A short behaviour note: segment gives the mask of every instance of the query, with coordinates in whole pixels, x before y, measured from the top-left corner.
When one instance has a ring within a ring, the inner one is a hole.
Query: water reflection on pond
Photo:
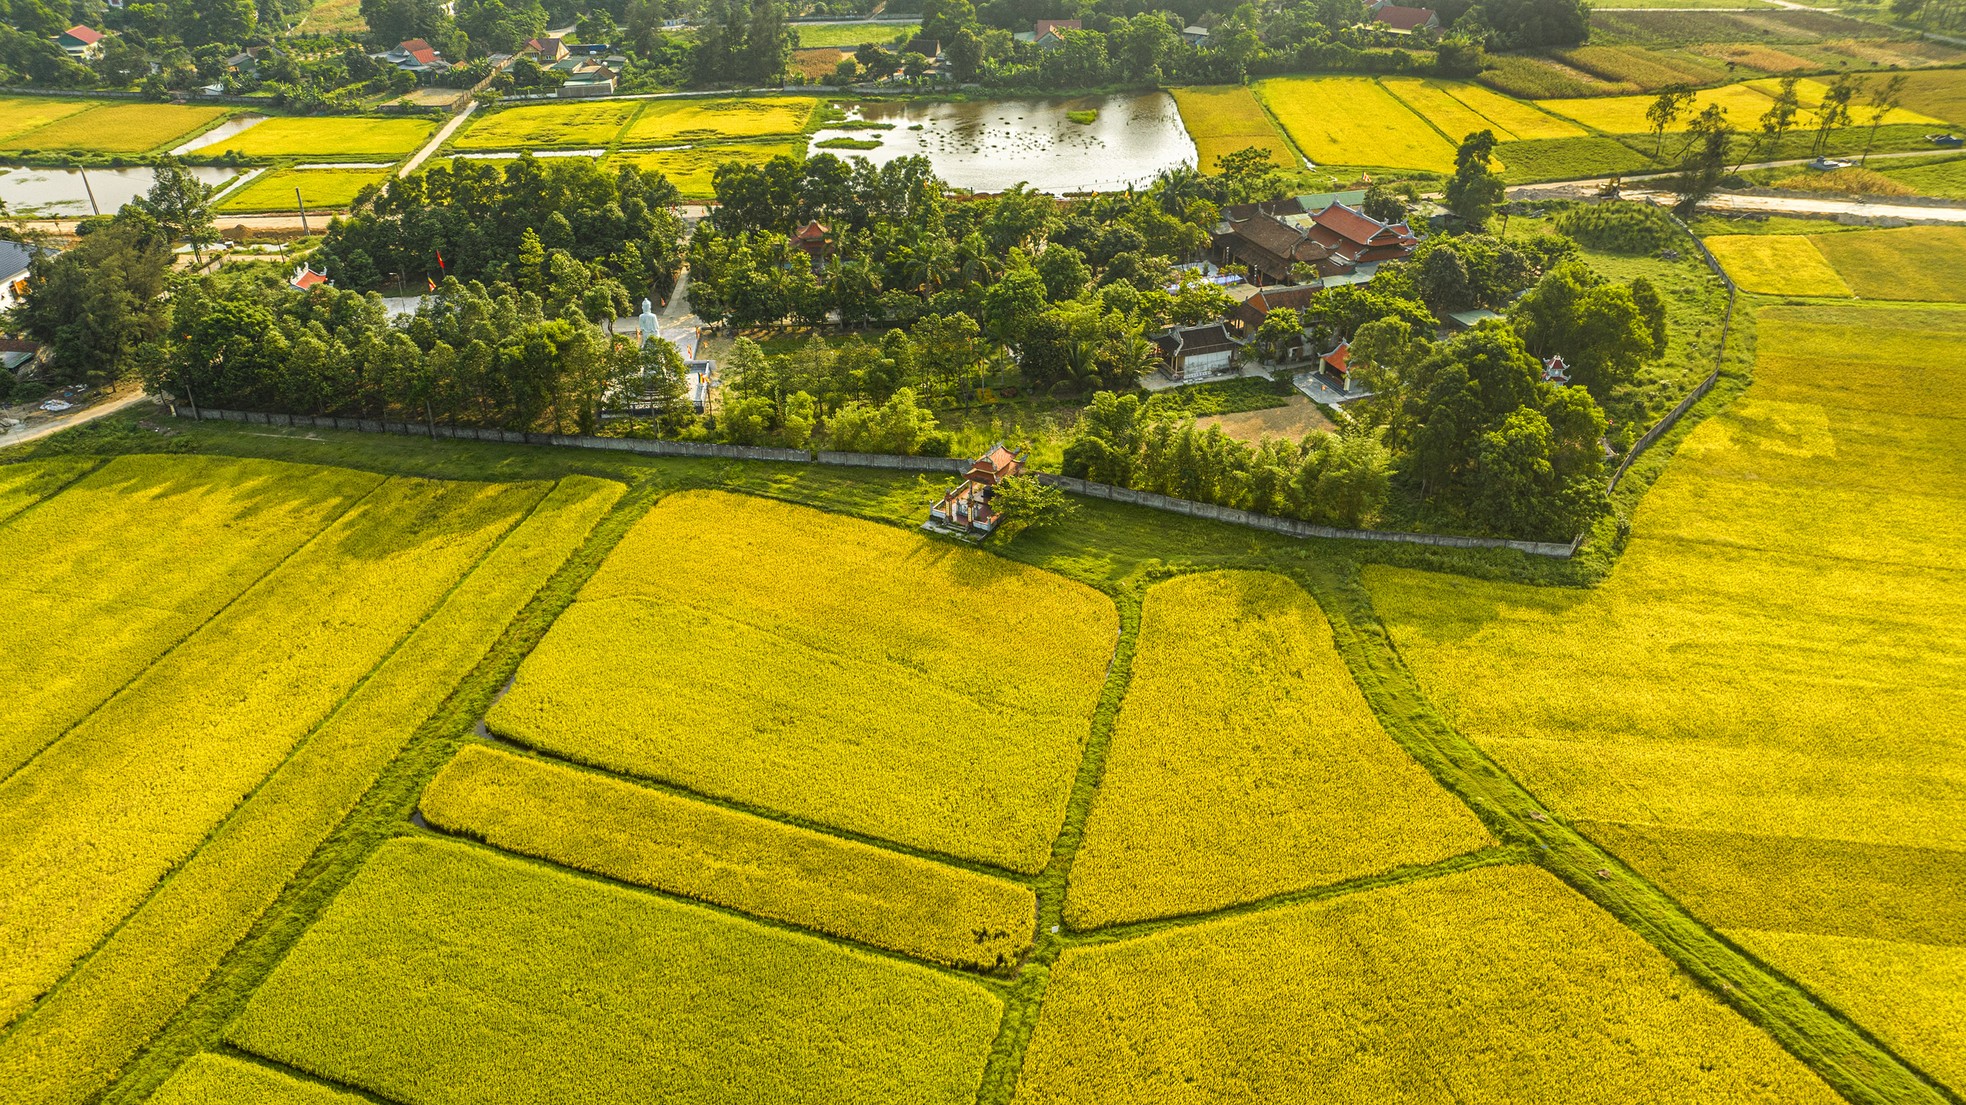
[[[1111,96],[955,103],[935,102],[888,102],[844,103],[851,118],[894,125],[889,129],[823,129],[814,135],[812,152],[833,152],[843,157],[865,157],[878,164],[907,155],[927,155],[940,176],[954,186],[985,192],[998,192],[1023,182],[1038,190],[1054,193],[1117,189],[1143,185],[1165,169],[1196,162],[1197,152],[1171,96],[1159,92]],[[878,149],[824,151],[818,143],[837,137],[882,140]],[[1097,111],[1090,123],[1071,122],[1068,112]]]
[[[102,214],[113,214],[129,201],[148,192],[155,182],[154,169],[140,166],[124,168],[60,169],[17,167],[0,167],[0,196],[11,213],[50,216],[85,216],[92,213],[89,198],[90,190]],[[213,167],[188,167],[188,171],[203,183],[215,186],[233,177],[237,170]]]
[[[248,113],[237,116],[210,130],[202,133],[171,151],[174,155],[184,155],[196,150],[203,150],[210,154],[222,153],[222,149],[205,150],[206,147],[213,147],[266,120],[268,116],[260,114]]]

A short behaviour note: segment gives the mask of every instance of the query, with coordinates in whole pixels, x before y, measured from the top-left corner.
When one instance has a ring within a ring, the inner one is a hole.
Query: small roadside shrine
[[[1025,453],[1013,451],[999,441],[988,452],[971,463],[964,475],[964,481],[948,492],[930,512],[931,523],[955,528],[963,532],[987,534],[994,529],[999,516],[990,506],[990,499],[996,485],[1004,479],[1021,474],[1024,470]]]

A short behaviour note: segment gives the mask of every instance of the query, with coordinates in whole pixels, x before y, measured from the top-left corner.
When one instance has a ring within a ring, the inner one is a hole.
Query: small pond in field
[[[865,157],[879,165],[902,156],[925,155],[950,185],[982,192],[1000,192],[1022,182],[1037,190],[1054,193],[1120,189],[1148,184],[1158,173],[1182,164],[1195,165],[1198,154],[1170,95],[1158,92],[1089,97],[969,102],[841,102],[851,121],[886,124],[890,127],[821,128],[812,138],[811,153],[831,152],[845,158]],[[820,143],[836,138],[881,139],[877,148],[825,150]],[[1073,122],[1071,113],[1097,112],[1089,122]]]
[[[0,166],[0,198],[12,214],[70,217],[86,216],[92,213],[89,196],[93,192],[95,203],[102,214],[113,214],[127,202],[148,192],[155,182],[155,173],[150,167],[63,169]],[[207,185],[217,186],[237,174],[235,169],[211,167],[187,167],[190,173]]]
[[[266,120],[267,115],[247,113],[235,117],[210,130],[203,132],[171,151],[175,155],[184,155],[231,138]],[[221,151],[214,150],[209,152],[216,153]]]

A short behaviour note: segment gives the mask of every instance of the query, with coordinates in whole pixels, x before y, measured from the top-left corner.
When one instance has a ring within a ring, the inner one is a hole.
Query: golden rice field
[[[724,163],[734,162],[750,166],[761,165],[780,155],[801,159],[806,151],[802,143],[766,143],[707,145],[665,150],[627,152],[614,155],[613,160],[628,161],[645,170],[660,173],[686,198],[708,199],[714,197],[714,173]]]
[[[1198,168],[1205,172],[1213,172],[1220,157],[1251,147],[1267,150],[1274,165],[1293,168],[1299,161],[1246,85],[1178,88],[1170,90],[1184,125],[1197,146]]]
[[[1645,116],[1656,97],[1648,94],[1637,95],[1537,100],[1536,106],[1597,130],[1615,134],[1648,134],[1654,129]],[[1778,78],[1763,79],[1698,90],[1692,103],[1668,130],[1672,132],[1684,131],[1695,116],[1711,105],[1719,105],[1727,114],[1729,121],[1739,130],[1753,130],[1763,114],[1771,108]],[[1884,116],[1884,124],[1938,124],[1938,120],[1902,107]],[[1799,97],[1805,105],[1820,103],[1826,87],[1819,82],[1805,79],[1797,84]]]
[[[1031,946],[1038,902],[1030,889],[1002,880],[637,786],[597,774],[470,745],[437,777],[421,801],[422,812],[437,827],[516,852],[958,967],[995,969],[1016,963]]]
[[[84,1100],[108,1084],[141,1046],[196,990],[398,754],[421,723],[488,652],[497,635],[585,538],[625,489],[615,482],[574,475],[561,480],[404,641],[157,891],[49,997],[0,1041],[0,1083],[36,1086],[48,1101]]]
[[[1831,1103],[1842,1100],[1803,1065],[1731,1011],[1631,931],[1538,868],[1491,867],[1168,930],[1132,940],[1067,948],[1055,968],[1013,1099],[1020,1105],[1154,1104],[1312,1100],[1340,1105],[1433,1101],[1499,1104],[1532,1100],[1614,1105],[1643,1101]]]
[[[405,117],[322,116],[318,117],[273,117],[195,151],[206,156],[230,152],[249,158],[368,158],[393,160],[416,151],[430,136],[438,125],[426,119]]]
[[[367,1100],[359,1096],[330,1089],[318,1083],[303,1080],[262,1065],[219,1054],[204,1053],[194,1056],[149,1100],[156,1105],[353,1105]]]
[[[540,1100],[639,1103],[655,1099],[707,1103],[969,1102],[1004,1012],[1001,998],[980,983],[682,903],[543,868],[468,845],[421,838],[388,842],[275,969],[225,1035],[230,1044],[319,1076],[411,1104],[480,1101],[487,1086],[534,1088]]]
[[[655,146],[691,142],[752,139],[803,134],[820,101],[809,97],[741,97],[702,99],[691,98],[650,101],[621,138],[622,144],[630,146]]]
[[[629,533],[521,668],[513,687],[487,718],[494,732],[562,756],[867,835],[1023,871],[1037,871],[1049,853],[1118,630],[1111,601],[1080,583],[900,530],[768,500],[694,491],[666,498]],[[978,656],[998,647],[1015,658],[978,678]]]
[[[309,211],[348,208],[364,187],[385,182],[395,174],[391,168],[372,169],[340,169],[278,170],[261,174],[219,200],[215,208],[222,212],[292,211],[296,209],[296,190]]]
[[[1915,226],[1891,229],[1857,231],[1811,238],[1823,255],[1860,298],[1952,302],[1966,302],[1966,227],[1940,226]]]
[[[1282,77],[1263,80],[1254,85],[1255,93],[1301,151],[1315,163],[1414,169],[1444,172],[1453,170],[1456,137],[1451,141],[1400,102],[1380,83],[1367,77]]]
[[[12,97],[0,96],[0,142],[7,142],[15,137],[55,121],[88,109],[93,102],[84,100],[64,100],[42,97]]]
[[[1729,275],[1743,290],[1767,294],[1834,297],[1851,297],[1851,289],[1814,243],[1818,235],[1765,235],[1739,234],[1707,239],[1706,244]]]
[[[1475,84],[1408,77],[1387,77],[1380,82],[1408,107],[1429,121],[1455,141],[1482,130],[1490,130],[1500,142],[1584,137],[1587,132],[1574,124],[1548,114],[1523,101],[1518,101]]]
[[[1955,351],[1966,334],[1966,312],[1951,309],[1822,304],[1761,310],[1754,384],[1744,398],[1698,427],[1635,514],[1631,544],[1607,581],[1594,590],[1565,592],[1374,567],[1365,579],[1400,651],[1448,717],[1536,794],[1601,838],[1711,924],[1773,933],[1748,940],[1781,971],[1851,995],[1846,1011],[1928,1073],[1953,1072],[1966,1040],[1942,987],[1966,942],[1960,854],[1966,853],[1966,759],[1959,737],[1966,704],[1966,598],[1953,551],[1966,533],[1966,463],[1955,446],[1966,423],[1966,367]],[[1903,992],[1851,984],[1853,947],[1907,981]]]
[[[1072,868],[1065,920],[1079,928],[1171,915],[1201,913],[1298,889],[1435,861],[1492,843],[1481,823],[1382,731],[1334,647],[1330,627],[1311,597],[1289,579],[1267,573],[1221,572],[1185,576],[1153,587],[1146,598],[1133,674],[1084,838]]]
[[[642,106],[634,101],[579,101],[575,100],[504,108],[479,115],[452,138],[450,146],[460,150],[521,150],[539,148],[603,148],[610,145]]]
[[[0,151],[35,150],[39,151],[116,154],[141,154],[172,148],[193,133],[231,114],[231,109],[219,107],[198,107],[168,104],[99,101],[82,111],[51,116],[44,124],[0,137]]]

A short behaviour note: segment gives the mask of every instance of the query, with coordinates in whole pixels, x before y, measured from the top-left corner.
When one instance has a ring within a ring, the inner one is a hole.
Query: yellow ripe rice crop
[[[1448,172],[1454,167],[1455,146],[1373,79],[1362,77],[1285,77],[1263,80],[1255,86],[1256,94],[1306,156],[1316,163],[1401,168]]]
[[[152,1105],[360,1105],[367,1100],[354,1094],[338,1092],[317,1083],[304,1081],[265,1066],[222,1055],[206,1053],[193,1056],[147,1101]]]
[[[664,145],[682,142],[762,138],[803,134],[820,101],[807,97],[744,97],[703,99],[692,98],[650,101],[623,136],[624,145]]]
[[[634,101],[561,101],[556,103],[507,107],[479,117],[453,138],[451,145],[460,150],[519,150],[543,148],[605,147],[611,144],[641,106]]]
[[[1253,146],[1270,152],[1272,163],[1280,167],[1295,167],[1299,161],[1246,85],[1176,88],[1171,91],[1184,125],[1197,145],[1199,168],[1204,172],[1215,172],[1218,158]]]
[[[1380,728],[1334,645],[1330,627],[1309,595],[1281,575],[1215,571],[1158,584],[1147,593],[1133,673],[1084,838],[1071,872],[1065,919],[1080,928],[1160,916],[1203,912],[1288,891],[1436,861],[1492,842],[1483,826]]]
[[[82,112],[64,114],[32,130],[17,131],[0,141],[0,150],[66,151],[111,154],[138,154],[175,147],[184,137],[231,114],[228,108],[148,103],[99,103]]]
[[[413,1105],[450,1105],[483,1100],[487,1087],[522,1087],[528,1101],[624,1105],[660,1100],[711,1105],[838,1105],[844,1101],[966,1105],[973,1100],[1002,1015],[1003,1002],[981,983],[571,874],[453,842],[406,838],[387,843],[279,964],[228,1031],[229,1042],[299,1069]]]
[[[1014,1098],[1018,1105],[1230,1105],[1309,1100],[1338,1105],[1439,1101],[1500,1105],[1531,1100],[1596,1105],[1651,1101],[1833,1103],[1841,1099],[1800,1063],[1619,922],[1537,867],[1486,868],[1167,930],[1137,939],[1067,948],[1055,967]]]
[[[1037,907],[1035,893],[1016,884],[621,782],[597,774],[468,745],[426,790],[420,808],[432,824],[512,851],[955,966],[994,969],[1014,963],[1031,947]]]
[[[0,779],[10,774],[382,481],[370,474],[266,461],[165,456],[129,456],[115,459],[0,529],[0,589],[10,612],[0,625],[0,768]]]
[[[83,111],[95,106],[95,102],[84,100],[63,100],[40,97],[0,97],[0,141],[8,140],[57,120]]]
[[[347,208],[364,187],[385,182],[393,176],[393,169],[338,169],[284,170],[265,173],[225,196],[216,206],[219,211],[230,212],[291,211],[295,209],[297,189],[309,211]]]
[[[0,858],[0,1021],[11,1021],[150,893],[159,878],[184,861],[217,826],[447,593],[543,493],[541,485],[448,483],[396,478],[377,489],[0,787],[0,835],[10,846]]]
[[[626,160],[647,171],[658,172],[668,179],[685,198],[710,198],[714,196],[714,173],[719,166],[732,161],[749,166],[761,165],[780,155],[801,159],[805,153],[803,144],[785,143],[750,143],[742,144],[697,146],[679,149],[630,152],[615,155],[614,160]]]
[[[1497,137],[1504,128],[1521,140],[1535,140],[1583,137],[1587,132],[1570,122],[1556,117],[1525,101],[1516,99],[1477,84],[1460,82],[1435,82],[1445,93],[1488,120],[1497,128]]]
[[[1490,120],[1449,93],[1442,82],[1416,77],[1388,77],[1379,82],[1409,108],[1456,141],[1480,130],[1490,130],[1499,141],[1510,141],[1521,137]]]
[[[1743,290],[1768,294],[1782,295],[1850,297],[1852,291],[1814,244],[1815,235],[1743,235],[1709,238],[1706,243],[1727,272]]]
[[[1595,129],[1614,134],[1650,134],[1653,128],[1646,118],[1646,110],[1657,100],[1655,95],[1638,95],[1540,100],[1535,102],[1538,107]],[[1749,82],[1698,90],[1692,104],[1684,110],[1668,132],[1684,131],[1692,120],[1709,105],[1720,105],[1736,129],[1752,129],[1762,114],[1772,106],[1773,101]]]
[[[1447,716],[1531,790],[1605,841],[1712,925],[1783,930],[1819,951],[1841,938],[1886,940],[1904,960],[1936,973],[1966,938],[1966,754],[1958,737],[1966,710],[1966,581],[1948,553],[1966,533],[1966,366],[1955,352],[1966,337],[1966,310],[1822,304],[1761,310],[1754,384],[1745,397],[1697,427],[1634,516],[1632,541],[1609,578],[1595,590],[1546,589],[1371,567],[1365,580],[1400,652]],[[1848,1009],[1879,1036],[1916,1038],[1918,1018],[1880,1000],[1875,1023]]]
[[[710,491],[670,495],[631,530],[520,669],[511,692],[488,715],[492,730],[563,756],[868,835],[1024,871],[1039,871],[1048,858],[1117,635],[1117,611],[1099,592],[1052,574],[894,528],[768,500]]]
[[[49,459],[0,465],[0,525],[86,474],[100,462],[93,457],[58,457]],[[0,542],[8,539],[0,536]]]
[[[1726,931],[1727,936],[1770,963],[1876,1033],[1890,1047],[1956,1093],[1966,1093],[1966,945],[1939,946],[1844,937],[1737,929]]]
[[[208,156],[229,152],[253,158],[296,157],[368,158],[396,159],[417,150],[436,129],[435,124],[425,119],[402,117],[272,117],[194,151]]]
[[[1803,119],[1808,121],[1810,109],[1820,105],[1830,88],[1820,80],[1804,79],[1797,82],[1798,100],[1803,107]],[[1908,108],[1894,108],[1882,118],[1882,125],[1920,125],[1943,126],[1943,120]],[[1772,100],[1779,92],[1780,78],[1771,77],[1747,82],[1749,86]],[[1864,94],[1859,92],[1852,105],[1853,113],[1857,113],[1866,127],[1870,123],[1868,110],[1863,107]]]
[[[1812,237],[1818,248],[1858,297],[1876,299],[1966,302],[1966,227],[1936,226],[1914,226],[1891,229],[1866,230]]]
[[[0,1043],[0,1083],[33,1087],[35,1095],[16,1105],[80,1105],[107,1087],[134,1054],[196,990],[402,749],[411,735],[486,654],[504,628],[579,545],[626,490],[619,483],[578,476],[565,478],[486,558],[363,684],[144,905]]]

